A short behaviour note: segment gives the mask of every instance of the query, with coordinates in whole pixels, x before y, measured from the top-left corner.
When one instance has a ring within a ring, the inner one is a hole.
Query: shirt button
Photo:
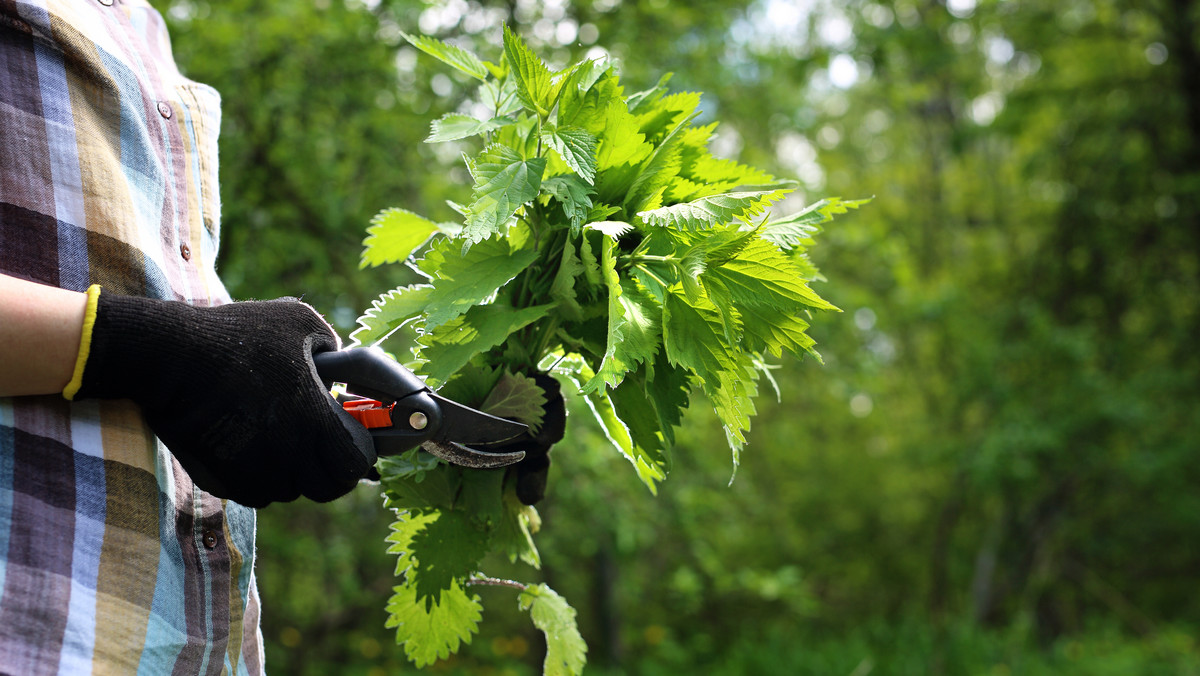
[[[204,530],[202,536],[203,543],[206,548],[211,550],[215,548],[217,544],[217,538],[216,533],[212,530]]]
[[[187,243],[180,244],[180,253],[182,258],[186,261],[190,261],[192,255],[190,247]]]
[[[168,119],[172,117],[173,111],[171,104],[165,101],[159,101],[157,104],[157,108],[163,118],[167,118]]]

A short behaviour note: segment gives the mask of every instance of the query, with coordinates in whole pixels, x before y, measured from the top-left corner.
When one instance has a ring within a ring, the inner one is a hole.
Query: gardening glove
[[[535,434],[526,433],[499,449],[505,452],[523,450],[526,454],[524,458],[513,466],[511,471],[516,472],[516,495],[524,505],[534,505],[544,498],[550,460],[549,453],[552,446],[563,438],[565,430],[566,412],[560,384],[555,378],[543,373],[534,374],[535,383],[544,390],[546,399],[542,423]]]
[[[164,442],[200,489],[254,508],[303,496],[322,503],[343,496],[372,471],[376,457],[369,433],[342,410],[322,384],[311,359],[314,353],[339,349],[339,337],[311,307],[294,299],[241,302],[204,309],[183,303],[117,295],[89,288],[89,302],[74,379],[63,392],[66,399],[126,398],[139,404],[151,429]]]

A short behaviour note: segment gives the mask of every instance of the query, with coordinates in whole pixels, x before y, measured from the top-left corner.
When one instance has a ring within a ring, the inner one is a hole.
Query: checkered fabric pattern
[[[136,406],[124,401],[72,402],[55,396],[0,398],[0,674],[261,674],[262,648],[253,565],[255,512],[200,491],[145,424]],[[229,301],[214,267],[220,225],[216,158],[220,99],[212,88],[183,79],[175,64],[162,17],[143,0],[0,0],[0,273],[81,292],[95,282],[112,292],[212,305]]]

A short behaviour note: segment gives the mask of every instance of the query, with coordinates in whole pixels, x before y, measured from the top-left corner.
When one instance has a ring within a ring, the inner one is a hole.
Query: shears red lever
[[[524,451],[509,452],[489,451],[489,447],[504,445],[529,431],[526,425],[490,415],[440,396],[409,370],[389,357],[379,348],[371,347],[319,353],[312,356],[318,375],[327,387],[344,382],[348,393],[366,398],[343,402],[343,408],[370,431],[378,456],[397,455],[418,446],[451,464],[475,468],[496,468],[516,463],[524,457]]]

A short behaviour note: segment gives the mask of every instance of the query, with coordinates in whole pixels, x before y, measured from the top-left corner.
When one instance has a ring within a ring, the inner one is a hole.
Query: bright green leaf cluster
[[[695,390],[703,392],[724,429],[736,467],[755,408],[759,375],[768,374],[767,358],[817,353],[807,331],[812,310],[836,310],[808,285],[821,277],[805,255],[820,224],[863,202],[826,199],[791,215],[768,214],[797,184],[710,153],[707,146],[717,125],[693,126],[701,98],[696,92],[668,93],[666,76],[653,88],[626,96],[614,66],[589,60],[555,72],[506,27],[502,59],[496,65],[429,37],[405,36],[414,46],[480,82],[476,101],[492,111],[484,120],[453,113],[433,122],[429,143],[478,138],[479,150],[464,157],[474,183],[461,228],[437,224],[399,209],[383,212],[368,234],[364,265],[406,259],[428,282],[393,290],[375,302],[352,337],[359,343],[377,343],[405,324],[418,334],[412,362],[429,381],[474,403],[535,425],[541,402],[530,375],[546,365],[575,382],[607,436],[653,492],[669,470],[676,427]],[[496,532],[510,533],[503,549],[526,558],[530,519],[514,517],[503,476],[486,481],[471,478],[476,472],[443,466],[421,470],[412,458],[383,471],[390,504],[410,515],[440,514],[396,548],[416,600],[435,604],[466,582]],[[558,620],[570,615],[557,595],[531,587],[521,597],[539,627],[564,639],[552,639],[547,673],[576,673],[584,662],[582,642]],[[444,648],[449,639],[430,637]]]

